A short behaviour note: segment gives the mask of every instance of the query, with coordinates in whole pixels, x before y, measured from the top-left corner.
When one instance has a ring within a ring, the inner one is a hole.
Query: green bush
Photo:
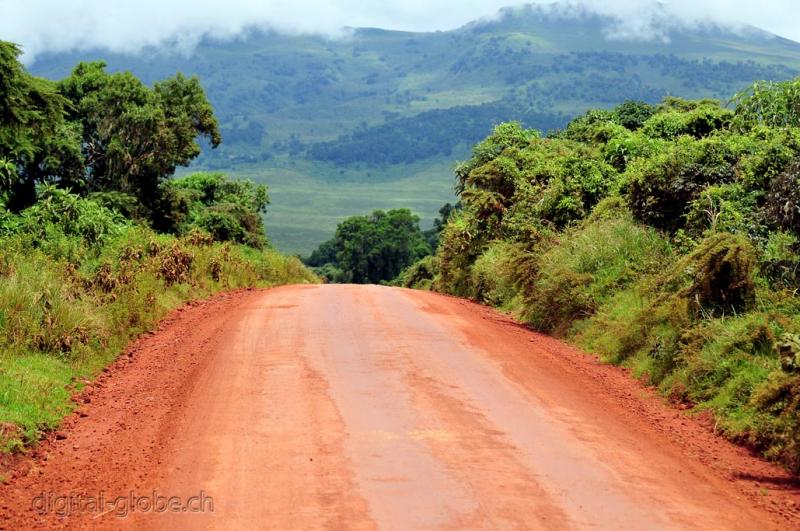
[[[681,104],[675,108],[675,102],[670,102],[665,105],[668,109],[654,115],[643,124],[643,130],[646,135],[652,138],[667,139],[674,139],[684,135],[696,138],[703,138],[709,136],[715,131],[729,127],[733,120],[734,112],[720,106],[718,102],[703,102],[693,108],[687,108]]]
[[[438,260],[435,256],[429,255],[408,267],[399,277],[398,282],[402,287],[428,290],[432,288],[433,282],[439,272]]]
[[[697,141],[688,137],[681,137],[676,142],[665,145],[663,149],[651,157],[636,160],[626,169],[625,180],[629,206],[637,219],[651,226],[673,232],[684,227],[687,208],[707,186],[729,183],[735,180],[735,155],[731,146],[720,139],[712,138]]]
[[[782,230],[791,231],[800,236],[800,158],[797,158],[786,170],[771,182],[766,202],[765,210],[768,220],[776,227]]]
[[[632,284],[643,274],[651,271],[670,259],[670,248],[668,242],[654,231],[636,225],[625,210],[613,200],[608,200],[598,210],[598,216],[589,220],[582,226],[562,235],[555,246],[540,255],[537,261],[539,274],[535,284],[528,290],[529,294],[526,303],[525,319],[538,329],[563,335],[568,331],[573,323],[591,315],[616,292]],[[616,216],[604,216],[603,212],[614,212]]]

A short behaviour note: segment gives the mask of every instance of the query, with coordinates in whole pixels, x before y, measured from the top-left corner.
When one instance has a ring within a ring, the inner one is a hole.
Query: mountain
[[[36,74],[60,79],[80,60],[104,59],[112,70],[130,70],[150,83],[179,71],[200,76],[221,121],[225,142],[221,148],[203,155],[195,164],[196,168],[221,169],[269,183],[273,202],[266,224],[273,241],[283,250],[305,253],[330,236],[338,220],[345,216],[378,208],[409,206],[430,222],[440,205],[452,198],[451,161],[466,157],[468,146],[487,135],[493,123],[513,119],[543,130],[557,128],[590,107],[609,107],[631,98],[655,102],[668,95],[727,99],[757,79],[784,80],[800,75],[800,44],[751,28],[737,31],[711,26],[691,28],[675,26],[664,15],[643,38],[627,39],[619,20],[559,7],[528,7],[503,10],[495,19],[477,21],[452,31],[420,33],[356,28],[340,39],[252,30],[238,39],[227,41],[203,40],[190,56],[155,48],[133,56],[94,51],[42,56],[30,68]]]

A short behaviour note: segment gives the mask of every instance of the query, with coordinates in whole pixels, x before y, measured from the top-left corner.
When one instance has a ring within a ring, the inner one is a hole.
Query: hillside
[[[711,97],[726,99],[756,79],[786,80],[800,73],[800,45],[754,29],[739,34],[717,28],[664,30],[662,37],[645,42],[613,39],[616,20],[585,14],[565,17],[552,10],[530,8],[504,11],[496,20],[476,22],[453,31],[425,33],[354,29],[347,38],[332,40],[317,36],[289,36],[257,30],[233,41],[203,41],[189,57],[152,50],[135,57],[96,51],[40,57],[31,69],[36,75],[63,78],[77,60],[105,59],[112,70],[129,69],[149,83],[179,71],[200,76],[223,127],[224,146],[197,161],[198,167],[229,170],[270,184],[273,201],[267,220],[274,243],[288,251],[307,252],[330,235],[340,218],[370,209],[410,206],[429,223],[440,205],[452,197],[451,160],[468,156],[467,146],[482,138],[495,123],[518,118],[527,126],[545,130],[561,127],[573,116],[591,107],[610,107],[630,98],[654,102],[669,94],[692,98]]]

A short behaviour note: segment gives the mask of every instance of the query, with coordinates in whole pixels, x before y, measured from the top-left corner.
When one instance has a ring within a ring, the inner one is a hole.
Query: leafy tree
[[[614,121],[620,125],[633,131],[640,129],[644,124],[656,111],[656,107],[645,102],[630,100],[616,107],[613,112]]]
[[[52,82],[29,75],[18,60],[20,50],[16,45],[0,40],[0,158],[3,162],[3,167],[0,171],[0,195],[8,208],[17,211],[31,205],[36,199],[36,183],[53,182],[66,176],[76,178],[81,175],[80,138],[79,128],[65,120],[65,110],[69,104],[57,91]]]
[[[407,209],[397,209],[386,212],[377,209],[371,215],[350,217],[339,224],[334,238],[322,244],[306,262],[319,267],[322,272],[340,271],[330,280],[357,283],[378,283],[395,279],[405,268],[421,258],[431,253],[431,248],[419,227],[419,217],[413,214]]]
[[[151,209],[158,207],[160,184],[174,172],[177,166],[186,165],[200,154],[199,136],[206,137],[215,148],[221,141],[218,125],[211,106],[197,78],[187,78],[179,74],[149,88],[129,72],[108,74],[103,62],[79,63],[68,77],[58,84],[58,91],[71,102],[69,119],[80,124],[85,168],[80,176],[64,176],[62,184],[84,192],[117,191],[134,195],[142,204]]]

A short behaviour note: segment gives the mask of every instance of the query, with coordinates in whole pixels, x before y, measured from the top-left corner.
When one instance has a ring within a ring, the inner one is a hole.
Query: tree
[[[20,49],[12,43],[0,41],[0,160],[4,161],[0,179],[0,195],[9,209],[19,211],[32,204],[36,197],[36,184],[51,181],[56,181],[65,176],[76,178],[81,175],[80,136],[79,129],[65,119],[65,111],[70,102],[57,93],[55,83],[29,75],[18,60]]]
[[[361,283],[378,283],[394,279],[407,267],[421,258],[431,253],[431,248],[419,227],[419,217],[413,214],[407,209],[396,209],[385,212],[378,209],[368,216],[355,216],[348,218],[339,224],[334,238],[322,244],[306,262],[312,265],[329,270],[338,270],[335,279],[346,282]]]
[[[157,209],[167,203],[159,194],[165,190],[160,185],[174,173],[177,166],[186,165],[200,154],[199,137],[205,137],[214,148],[221,142],[218,123],[198,79],[178,74],[149,88],[130,72],[107,74],[104,62],[80,63],[67,78],[58,83],[30,76],[18,60],[20,50],[16,45],[0,41],[0,161],[4,162],[0,175],[0,196],[7,208],[18,212],[36,201],[36,185],[53,184],[83,195],[117,193],[113,200],[119,204],[130,203],[129,195],[137,202],[136,214],[151,220],[157,216]]]
[[[82,136],[82,149],[85,167],[83,173],[76,179],[65,176],[64,185],[83,192],[116,191],[133,195],[144,205],[152,210],[159,206],[159,185],[176,170],[177,166],[186,165],[201,153],[197,137],[206,137],[214,148],[221,142],[218,124],[212,109],[197,78],[187,78],[180,74],[156,84],[151,90],[130,72],[108,74],[104,62],[79,63],[69,76],[58,84],[59,92],[71,102],[69,118],[80,125]]]

